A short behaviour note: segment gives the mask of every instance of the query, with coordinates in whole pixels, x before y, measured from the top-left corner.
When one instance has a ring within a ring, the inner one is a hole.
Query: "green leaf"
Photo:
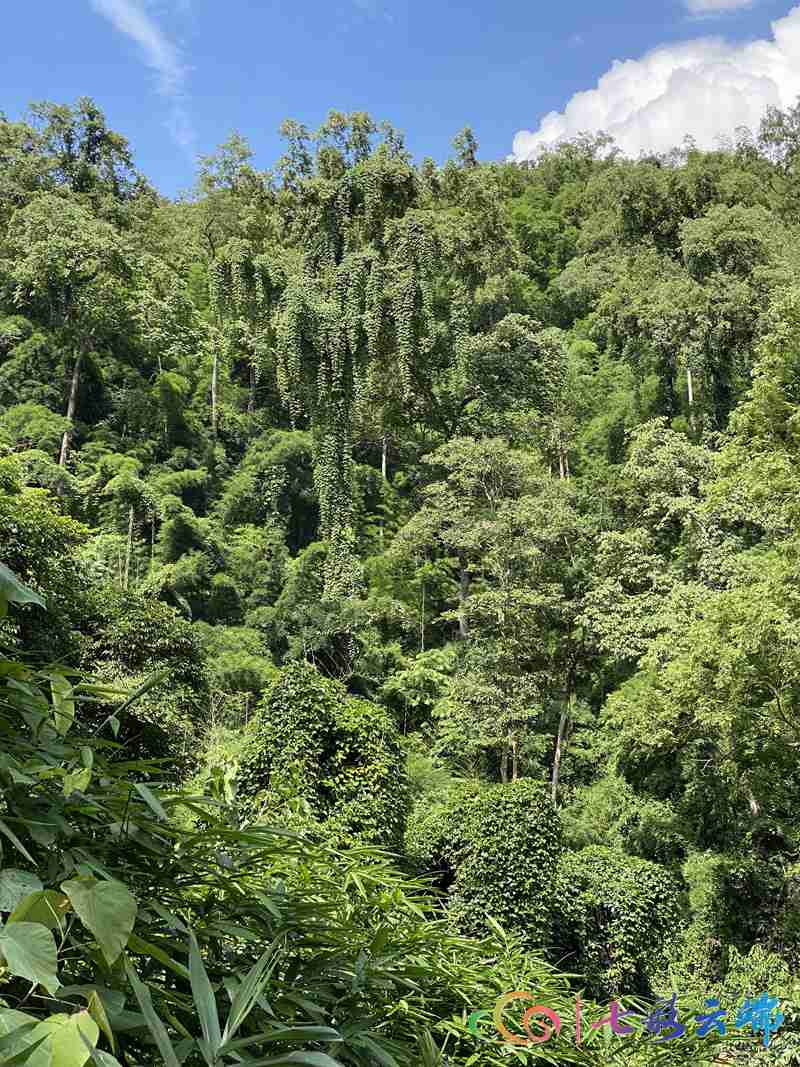
[[[35,863],[35,861],[10,828],[0,819],[0,833],[4,834],[15,846],[22,855],[32,863]]]
[[[7,1055],[16,1053],[22,1048],[29,1047],[23,1039],[28,1036],[39,1023],[39,1019],[16,1010],[6,1009],[0,1011],[0,1054],[0,1061],[5,1065],[8,1061]]]
[[[289,1067],[289,1065],[300,1065],[306,1067],[342,1067],[341,1063],[322,1052],[294,1052],[281,1056],[252,1061],[248,1061],[247,1067]]]
[[[20,901],[9,916],[8,923],[24,921],[41,924],[50,929],[61,929],[64,915],[70,908],[69,900],[62,894],[54,890],[41,890],[30,894]]]
[[[189,971],[184,965],[175,961],[162,949],[158,946],[141,938],[133,932],[128,941],[129,950],[140,955],[154,958],[183,978],[189,978]]]
[[[50,681],[53,705],[54,722],[57,730],[62,736],[68,732],[74,720],[75,712],[75,703],[73,697],[73,688],[67,678],[59,674],[48,675]]]
[[[180,1064],[163,1023],[154,1010],[149,989],[140,979],[131,965],[127,963],[126,970],[128,978],[147,1024],[155,1040],[162,1057],[167,1067],[180,1067]]]
[[[25,604],[30,603],[39,606],[46,610],[46,604],[36,593],[27,586],[8,568],[0,562],[0,604],[2,608],[0,616],[6,615],[7,603]]]
[[[84,768],[78,771],[74,771],[69,773],[64,776],[63,787],[63,793],[65,797],[69,797],[73,792],[85,792],[91,780],[92,772],[90,768]]]
[[[97,992],[93,990],[89,995],[88,999],[87,1010],[98,1026],[106,1036],[113,1051],[116,1051],[114,1036],[102,1001]]]
[[[92,1054],[93,1060],[101,1067],[121,1067],[119,1061],[112,1055],[104,1051],[97,1049],[95,1049]]]
[[[0,929],[0,950],[5,958],[8,969],[14,975],[42,986],[53,995],[60,985],[57,975],[57,951],[52,932],[38,923],[24,922],[15,922]]]
[[[217,1006],[211,984],[201,958],[197,941],[194,933],[190,931],[190,944],[189,959],[190,981],[193,996],[207,1048],[201,1046],[204,1056],[209,1064],[213,1065],[222,1042]]]
[[[168,822],[169,816],[157,798],[147,786],[141,783],[134,783],[134,787],[158,818]]]
[[[383,1067],[399,1067],[397,1061],[384,1049],[368,1036],[361,1035],[359,1042],[374,1058]]]
[[[263,1045],[288,1041],[301,1041],[330,1042],[334,1043],[343,1041],[341,1034],[333,1028],[327,1026],[310,1024],[278,1028],[270,1031],[266,1031],[237,1040],[223,1046],[223,1051],[227,1053],[238,1052],[254,1045]]]
[[[250,1012],[265,988],[278,961],[276,950],[283,941],[283,936],[275,939],[249,971],[237,989],[233,999],[222,1039],[223,1044],[227,1043],[235,1034]]]
[[[126,945],[133,928],[137,912],[136,900],[122,883],[110,880],[100,881],[91,877],[82,877],[62,883],[61,888],[67,896],[84,926],[94,935],[108,964],[114,963]]]
[[[60,1014],[51,1016],[41,1022],[31,1035],[34,1040],[47,1039],[45,1046],[40,1051],[39,1056],[49,1049],[51,1067],[84,1067],[99,1039],[99,1029],[86,1010],[72,1015]],[[31,1067],[39,1067],[39,1062],[43,1065],[49,1061],[37,1058],[31,1061]]]
[[[0,911],[9,912],[13,910],[21,900],[30,894],[43,889],[42,883],[33,873],[10,868],[0,870]]]
[[[48,1039],[47,1034],[9,1057],[4,1057],[2,1061],[3,1067],[14,1067],[18,1065],[26,1067],[51,1067],[52,1057],[49,1049],[42,1049],[42,1054],[38,1056],[33,1055]]]

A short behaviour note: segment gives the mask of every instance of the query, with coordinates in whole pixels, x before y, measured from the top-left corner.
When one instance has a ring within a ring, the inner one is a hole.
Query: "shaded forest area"
[[[0,1034],[0,1057],[34,1067],[248,1065],[463,1067],[520,1064],[800,1064],[800,105],[709,153],[687,142],[666,156],[625,159],[602,134],[557,145],[529,164],[481,162],[469,128],[456,137],[449,162],[413,161],[398,131],[363,114],[332,113],[318,132],[285,122],[286,152],[271,171],[259,171],[239,134],[200,164],[193,193],[168,201],[136,169],[130,147],[88,98],[72,106],[37,104],[23,122],[0,117]],[[659,1043],[645,1025],[624,1039],[601,1027],[576,1041],[575,994],[597,1020],[613,999],[647,1006],[676,992],[686,1037]],[[561,1034],[538,1046],[503,1046],[490,1018],[498,996],[527,989],[566,1020]],[[770,1043],[734,1024],[738,1004],[768,992],[779,1001],[784,1024]],[[687,1023],[713,997],[730,1010],[727,1033],[698,1038]],[[468,1016],[488,1011],[476,1037]]]

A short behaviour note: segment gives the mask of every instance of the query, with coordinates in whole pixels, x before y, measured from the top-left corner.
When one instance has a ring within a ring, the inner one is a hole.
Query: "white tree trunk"
[[[59,466],[65,467],[68,460],[72,437],[72,423],[75,417],[77,406],[77,401],[80,383],[80,373],[83,355],[80,350],[75,359],[72,376],[66,416],[71,425],[65,430],[63,435],[59,460]]]

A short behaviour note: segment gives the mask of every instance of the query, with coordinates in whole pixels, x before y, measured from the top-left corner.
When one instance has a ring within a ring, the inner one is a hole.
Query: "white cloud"
[[[603,131],[613,136],[623,152],[636,156],[641,151],[665,151],[681,143],[685,135],[691,135],[700,147],[713,148],[718,137],[732,134],[739,125],[756,129],[768,106],[791,107],[800,93],[800,5],[772,24],[772,38],[737,45],[718,37],[707,37],[658,48],[635,60],[615,61],[593,90],[576,93],[561,113],[552,112],[543,118],[537,131],[519,131],[514,138],[512,159],[523,160],[533,158],[540,147],[581,133]]]
[[[170,115],[167,125],[176,143],[188,150],[194,148],[195,136],[186,103],[185,85],[188,73],[179,48],[171,41],[138,0],[90,0],[92,7],[101,15],[110,21],[116,30],[138,43],[144,63],[156,73],[156,87],[159,94],[170,102]],[[187,0],[183,0],[183,9],[187,8]]]
[[[684,0],[684,5],[689,13],[695,15],[712,15],[750,8],[754,5],[755,0]]]

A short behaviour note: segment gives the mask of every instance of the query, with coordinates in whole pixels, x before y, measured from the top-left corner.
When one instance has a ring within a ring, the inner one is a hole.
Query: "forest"
[[[666,155],[626,158],[603,133],[555,145],[530,163],[484,162],[469,127],[454,138],[447,163],[413,159],[399,130],[364,113],[331,112],[319,130],[284,122],[285,155],[262,171],[242,134],[199,163],[192,191],[166,199],[137,168],[132,148],[88,97],[71,104],[40,103],[0,124],[0,1062],[38,1067],[501,1067],[505,1064],[800,1065],[800,103],[706,152],[688,140]]]

